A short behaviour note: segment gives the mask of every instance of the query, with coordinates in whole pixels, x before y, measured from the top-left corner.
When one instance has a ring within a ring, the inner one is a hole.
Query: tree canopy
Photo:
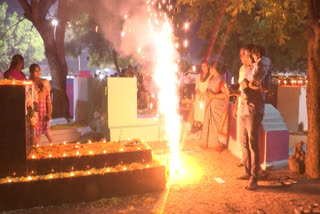
[[[114,57],[113,53],[114,49],[112,44],[106,39],[98,25],[94,20],[89,14],[83,14],[72,18],[69,23],[68,27],[69,35],[67,39],[66,46],[66,54],[71,56],[76,57],[80,55],[82,50],[88,48],[89,66],[99,68],[103,68],[108,67],[112,64],[114,64]],[[135,61],[130,57],[123,57],[119,56],[118,59],[119,66],[122,68],[127,66]]]
[[[224,10],[222,22],[213,50],[213,55],[217,54],[223,40],[227,36],[225,47],[223,49],[222,56],[225,62],[231,66],[238,60],[239,49],[243,45],[251,43],[263,45],[267,49],[267,54],[272,60],[275,69],[282,70],[286,68],[297,69],[298,63],[302,61],[306,63],[307,53],[307,40],[305,36],[307,7],[303,1],[297,0],[286,0],[282,1],[264,0],[228,0],[225,8],[223,8],[225,1],[215,0],[177,0],[177,7],[184,7],[183,13],[194,23],[200,23],[198,34],[199,38],[207,40],[209,44],[213,31],[216,24],[221,10]],[[207,50],[208,44],[205,44],[202,56]],[[225,32],[230,28],[229,35]],[[236,66],[237,70],[240,67]]]
[[[3,2],[0,6],[0,67],[0,71],[3,72],[8,69],[12,56],[18,53],[25,57],[25,65],[29,65],[33,63],[39,63],[45,58],[44,53],[44,46],[43,41],[40,36],[37,30],[34,28],[32,23],[23,17],[19,16],[16,12],[9,14],[7,10],[8,6],[6,2]]]

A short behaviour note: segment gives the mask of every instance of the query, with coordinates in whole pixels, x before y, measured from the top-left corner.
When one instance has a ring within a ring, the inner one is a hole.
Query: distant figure
[[[48,80],[42,79],[40,77],[40,69],[39,65],[35,64],[32,64],[29,68],[30,76],[30,80],[32,80],[34,84],[35,88],[38,93],[38,122],[35,129],[35,136],[36,138],[42,134],[45,134],[51,144],[53,141],[52,135],[50,129],[50,121],[52,117],[52,109],[50,93],[50,85]]]
[[[12,80],[26,80],[26,78],[22,70],[24,67],[24,59],[21,55],[17,54],[13,56],[11,62],[9,69],[4,73],[4,78]]]
[[[191,131],[193,133],[198,131],[202,129],[204,119],[205,111],[205,106],[207,98],[206,96],[206,92],[208,85],[209,80],[211,75],[210,76],[209,67],[207,61],[203,61],[201,64],[201,71],[196,81],[195,88],[195,92],[194,113],[194,119],[193,125]]]

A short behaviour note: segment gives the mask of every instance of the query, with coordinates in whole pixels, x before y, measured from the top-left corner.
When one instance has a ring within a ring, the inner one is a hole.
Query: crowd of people
[[[237,122],[237,142],[241,144],[242,159],[239,166],[244,166],[244,174],[236,179],[246,180],[250,180],[245,189],[252,190],[257,189],[257,184],[260,168],[259,145],[258,139],[260,126],[262,122],[264,114],[265,94],[267,82],[270,72],[271,62],[269,58],[265,56],[264,48],[260,46],[250,44],[240,49],[240,58],[242,65],[239,71],[238,88],[234,89],[228,87],[224,78],[225,68],[220,63],[214,62],[210,65],[204,60],[201,65],[201,71],[196,82],[195,91],[194,110],[193,125],[191,131],[197,130],[201,130],[201,135],[199,141],[199,146],[204,149],[211,148],[217,151],[221,151],[227,148],[227,140],[228,102],[230,96],[237,96],[233,111],[233,116]]]
[[[240,58],[242,65],[239,70],[238,89],[230,88],[226,85],[225,75],[226,69],[220,62],[214,62],[210,64],[206,61],[201,62],[201,71],[197,79],[195,89],[194,112],[192,131],[196,130],[201,130],[201,135],[199,141],[199,146],[204,149],[212,148],[216,151],[221,151],[227,148],[227,137],[228,105],[230,96],[237,96],[233,111],[233,116],[237,122],[237,141],[241,144],[242,160],[239,165],[244,166],[244,174],[237,179],[250,180],[246,188],[250,190],[256,189],[260,167],[259,146],[259,129],[264,116],[265,90],[265,81],[270,71],[271,62],[269,58],[265,57],[265,53],[263,47],[250,44],[240,49]],[[52,111],[50,89],[50,85],[48,81],[40,78],[40,67],[36,63],[29,66],[30,79],[33,83],[37,94],[35,102],[38,103],[38,120],[34,131],[35,139],[42,134],[46,135],[50,143],[53,141],[50,129],[50,122]],[[13,56],[9,68],[4,74],[4,78],[15,80],[27,80],[22,70],[24,67],[24,58],[18,54]],[[142,89],[138,90],[139,101],[145,99],[144,91],[141,83],[139,82]],[[130,77],[134,73],[129,68]],[[144,104],[141,101],[139,105]]]
[[[36,92],[35,94],[34,103],[36,103],[38,108],[37,111],[38,111],[37,122],[34,129],[34,140],[36,141],[41,134],[45,134],[51,144],[53,141],[52,135],[50,131],[50,121],[52,117],[52,109],[50,91],[50,85],[48,80],[40,78],[40,66],[37,64],[32,64],[29,68],[30,77],[29,78],[33,83]],[[3,75],[5,79],[25,81],[27,79],[25,75],[22,71],[24,68],[24,59],[22,55],[16,54],[12,58],[9,68]]]

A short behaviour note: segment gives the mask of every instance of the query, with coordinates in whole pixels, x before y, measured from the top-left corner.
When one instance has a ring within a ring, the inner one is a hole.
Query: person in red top
[[[18,80],[26,80],[26,78],[22,70],[24,67],[24,58],[19,54],[17,54],[13,56],[11,62],[9,69],[4,73],[4,77],[5,79]]]

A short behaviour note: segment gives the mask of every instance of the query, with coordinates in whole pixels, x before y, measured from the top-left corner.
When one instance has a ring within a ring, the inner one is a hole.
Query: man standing
[[[244,79],[246,72],[248,69],[252,68],[252,62],[250,59],[250,51],[253,47],[254,46],[250,44],[250,45],[243,47],[240,50],[240,54],[239,54],[242,65],[239,70],[238,81],[239,86],[240,84]],[[233,111],[233,116],[236,120],[236,124],[237,128],[236,127],[237,132],[236,134],[237,142],[240,143],[239,135],[240,123],[240,117],[237,113],[240,106],[241,101],[240,92],[237,94],[236,93],[237,99],[234,108],[235,108]],[[239,167],[243,166],[243,159],[241,159],[241,161],[238,165]],[[240,91],[242,90],[241,85],[240,87]]]
[[[241,145],[242,154],[243,158],[243,162],[245,170],[245,174],[237,179],[245,180],[249,180],[249,184],[246,187],[247,190],[253,190],[257,188],[258,174],[260,169],[259,146],[258,138],[259,136],[259,130],[261,123],[263,119],[264,109],[264,95],[261,91],[260,86],[253,86],[253,82],[257,83],[262,81],[262,79],[254,79],[255,75],[254,74],[258,72],[255,65],[253,64],[252,59],[250,55],[251,50],[247,49],[245,55],[248,64],[244,78],[244,80],[240,83],[241,91],[240,99],[239,108],[237,113],[239,118],[239,138],[238,138]],[[259,75],[259,77],[264,77],[264,75]],[[263,72],[265,71],[258,71]]]

